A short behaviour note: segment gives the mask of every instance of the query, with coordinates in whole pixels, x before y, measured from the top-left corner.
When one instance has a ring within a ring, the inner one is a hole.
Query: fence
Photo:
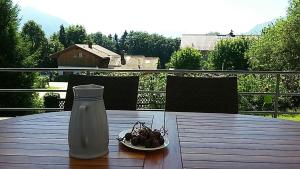
[[[55,72],[78,72],[89,75],[93,74],[96,75],[122,76],[131,75],[136,75],[140,76],[140,83],[138,97],[138,109],[151,110],[164,109],[166,75],[191,76],[197,76],[195,77],[203,76],[207,77],[218,76],[238,76],[239,94],[240,103],[239,108],[239,113],[252,114],[260,114],[265,113],[272,114],[273,117],[277,117],[278,114],[300,114],[298,108],[300,100],[300,94],[299,90],[300,86],[300,72],[292,71],[215,71],[193,70],[127,70],[98,69],[94,68],[88,69],[56,68],[0,68],[0,73],[11,72],[39,72],[48,75]],[[34,108],[16,107],[1,107],[0,111],[59,111],[64,109],[62,107],[54,108],[48,108],[38,107]],[[49,92],[66,92],[66,90],[34,89],[0,89],[0,93],[20,93]],[[289,109],[279,110],[282,108],[281,103],[282,98],[292,98],[296,100],[295,111]],[[293,91],[285,87],[289,85],[286,79],[293,80],[293,83],[297,84]],[[260,88],[264,88],[264,91],[253,91],[252,87],[256,85]],[[257,107],[263,108],[263,110],[256,110]],[[265,101],[270,99],[272,103]],[[254,103],[262,105],[252,105]],[[246,91],[248,89],[252,91]]]

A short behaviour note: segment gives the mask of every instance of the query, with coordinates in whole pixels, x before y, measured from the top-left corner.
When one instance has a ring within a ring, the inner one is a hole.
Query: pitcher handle
[[[86,116],[85,112],[86,114],[87,105],[81,105],[79,106],[80,118],[81,123],[80,127],[81,126],[80,130],[81,138],[81,143],[82,147],[86,147],[88,140],[87,136],[86,135]]]

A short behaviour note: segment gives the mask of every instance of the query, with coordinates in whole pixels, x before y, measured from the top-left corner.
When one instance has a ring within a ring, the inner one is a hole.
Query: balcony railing
[[[237,76],[239,82],[241,78],[250,75],[256,76],[260,79],[260,76],[264,76],[271,80],[274,87],[274,89],[268,89],[271,91],[239,91],[240,101],[245,99],[246,97],[253,96],[261,97],[268,96],[272,96],[272,103],[273,110],[244,110],[240,109],[239,113],[254,114],[261,114],[263,113],[272,114],[273,117],[277,117],[278,114],[300,114],[299,109],[296,111],[280,111],[279,108],[280,108],[279,101],[280,97],[299,97],[300,95],[299,89],[300,73],[299,71],[233,71],[229,70],[223,71],[191,70],[169,70],[165,69],[159,70],[123,70],[101,69],[92,68],[88,69],[74,68],[0,68],[0,72],[42,72],[45,74],[49,74],[55,72],[78,72],[89,75],[92,74],[97,74],[114,76],[115,75],[132,75],[147,76],[151,76],[150,78],[140,79],[144,82],[147,80],[151,81],[155,81],[156,76],[152,75],[161,75],[166,77],[166,75],[175,74],[181,76]],[[152,89],[145,90],[140,88],[139,92],[137,109],[149,110],[162,109],[164,108],[165,90],[157,90],[157,85],[149,83],[151,87],[152,84]],[[281,91],[280,87],[282,80],[289,76],[295,76],[294,80],[298,83],[298,88],[293,92],[287,92]],[[66,92],[66,90],[46,89],[0,89],[0,93],[13,93],[28,92],[32,93],[37,92]],[[10,107],[1,107],[0,111],[59,111],[64,109],[62,107],[54,108],[38,108]],[[164,87],[165,85],[166,81],[162,81]]]

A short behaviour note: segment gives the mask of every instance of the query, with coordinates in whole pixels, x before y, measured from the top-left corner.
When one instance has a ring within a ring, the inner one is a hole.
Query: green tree
[[[145,32],[137,32],[131,31],[126,37],[125,45],[128,48],[127,53],[133,55],[142,55],[155,57],[155,56],[160,58],[160,67],[163,68],[165,67],[165,63],[169,61],[171,54],[175,51],[179,49],[180,44],[180,40],[176,38],[175,39],[171,38],[167,38],[163,36],[155,34],[149,34]]]
[[[31,21],[26,22],[22,28],[21,35],[24,39],[26,41],[30,44],[30,51],[33,52],[44,46],[47,41],[45,34],[40,25],[39,25],[35,22],[33,20],[29,20]]]
[[[209,53],[208,59],[206,65],[207,69],[222,70],[247,70],[248,68],[248,60],[245,56],[245,52],[249,49],[251,42],[253,38],[241,37],[237,37],[235,38],[223,39],[217,43],[213,51]]]
[[[109,33],[108,38],[111,40],[113,40],[111,33],[110,35]]]
[[[66,35],[65,29],[63,25],[60,25],[59,36],[59,40],[61,44],[64,44],[62,45],[66,48],[68,44],[67,33]]]
[[[174,52],[171,57],[169,64],[168,62],[168,66],[169,68],[182,69],[201,69],[203,65],[202,59],[202,55],[197,49],[191,48],[183,48],[178,51]]]
[[[290,0],[286,18],[279,19],[273,24],[268,27],[262,31],[262,35],[252,44],[246,55],[249,59],[250,66],[252,70],[264,70],[271,71],[269,70],[284,71],[299,71],[300,69],[300,29],[300,0]],[[292,76],[290,75],[285,77],[281,77],[283,85],[287,92],[294,92],[298,90],[300,85],[299,76]],[[299,97],[292,96],[292,98],[285,102],[284,107],[294,108],[300,105],[300,101]]]
[[[125,42],[126,42],[127,36],[128,34],[126,30],[125,30],[123,34],[119,40],[120,50],[126,51],[124,52],[126,53],[128,49],[128,48]]]
[[[114,34],[113,43],[115,44],[116,50],[116,51],[119,55],[121,52],[119,41],[118,35],[116,34]]]
[[[17,35],[18,19],[17,15],[19,10],[17,6],[12,4],[12,1],[8,0],[1,0],[0,3],[0,14],[1,12],[0,19],[0,66],[3,67],[14,67],[17,65],[15,64],[20,65],[22,58],[18,55],[17,48],[18,39]]]
[[[47,47],[48,46],[47,41],[45,34],[40,25],[39,25],[35,22],[31,20],[27,22],[26,22],[22,28],[21,34],[22,40],[25,43],[23,44],[27,47],[23,50],[28,50],[26,60],[27,61],[29,65],[31,65],[35,67],[45,67],[46,65],[46,61],[48,56]]]
[[[84,26],[80,25],[72,25],[66,28],[67,41],[68,43],[67,42],[67,47],[68,47],[75,44],[83,44],[87,42],[87,34],[85,29]]]
[[[253,70],[300,70],[300,33],[300,0],[291,0],[287,13],[287,18],[277,20],[275,24],[271,25],[266,29],[264,29],[262,34],[260,38],[255,41],[247,53],[247,57],[248,57],[250,61],[250,65]]]
[[[116,52],[116,48],[114,42],[110,39],[112,38],[109,38],[100,32],[96,32],[98,33],[93,33],[88,36],[91,38],[92,42],[103,47],[115,52]]]
[[[24,52],[24,46],[17,32],[19,22],[18,15],[19,10],[17,5],[13,5],[13,2],[10,0],[0,0],[0,67],[29,67],[24,60],[26,52]],[[0,79],[2,79],[0,84],[0,88],[4,89],[7,88],[32,88],[35,77],[35,74],[31,73],[24,73],[4,72],[0,72]],[[0,93],[0,107],[32,107],[34,103],[34,95],[31,93]],[[13,113],[12,112],[9,114],[2,114],[2,116],[9,115],[7,116],[20,115],[25,112]]]
[[[48,41],[48,48],[49,54],[52,54],[60,51],[64,49],[64,45],[60,42],[59,37],[59,35],[55,33],[52,35],[51,35]]]
[[[49,38],[48,43],[48,54],[53,54],[60,51],[64,49],[64,45],[60,42],[59,37],[59,35],[55,33]],[[47,59],[48,59],[47,62],[47,67],[57,67],[57,60],[53,58],[50,58],[48,55]]]

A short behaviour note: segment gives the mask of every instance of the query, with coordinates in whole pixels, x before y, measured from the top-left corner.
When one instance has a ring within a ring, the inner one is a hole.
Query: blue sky
[[[231,29],[237,34],[247,32],[257,24],[263,23],[281,17],[285,17],[288,4],[288,0],[83,0],[13,0],[22,7],[31,7],[51,15],[59,17],[65,20],[70,24],[80,24],[84,25],[89,33],[99,31],[106,34],[113,33],[121,34],[125,30],[146,31],[152,33],[156,33],[163,34],[167,36],[178,36],[184,33],[193,33],[202,34],[214,31],[228,34]]]

